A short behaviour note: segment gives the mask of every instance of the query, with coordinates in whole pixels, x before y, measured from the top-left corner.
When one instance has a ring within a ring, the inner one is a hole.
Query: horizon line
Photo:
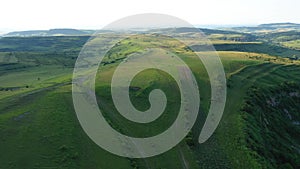
[[[73,27],[57,27],[40,29],[38,28],[19,28],[15,29],[11,28],[0,28],[0,35],[2,35],[13,32],[17,32],[34,31],[46,31],[60,29],[64,29],[83,30],[88,30],[95,31],[103,29],[103,26],[99,26],[99,28],[97,27],[98,28],[91,26],[90,28],[88,27],[84,28],[82,27],[80,28],[75,26]],[[300,23],[290,22],[273,22],[275,23],[270,23],[254,24],[248,23],[250,24],[194,24],[192,25],[196,28],[218,29],[216,28],[225,28],[244,27],[256,27],[260,25],[271,24],[300,24]],[[140,28],[129,28],[132,29],[142,29]],[[148,27],[151,28],[160,28],[158,27]],[[167,28],[169,27],[165,27],[163,28]]]

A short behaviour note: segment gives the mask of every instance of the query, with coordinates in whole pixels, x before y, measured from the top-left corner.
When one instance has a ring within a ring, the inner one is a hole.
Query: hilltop
[[[22,37],[39,36],[64,36],[85,35],[90,34],[94,32],[93,30],[86,30],[68,29],[52,29],[48,30],[37,30],[19,31],[11,32],[4,35],[2,36],[7,37]]]

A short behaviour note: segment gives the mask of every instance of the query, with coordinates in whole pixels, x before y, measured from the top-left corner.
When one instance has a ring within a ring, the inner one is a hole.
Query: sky
[[[182,19],[194,25],[255,25],[264,23],[285,22],[289,22],[300,23],[300,14],[299,10],[300,4],[300,0],[146,0],[58,0],[0,0],[0,33],[3,32],[25,30],[42,30],[54,28],[98,29],[118,19],[135,14],[146,13],[159,13],[171,15]]]

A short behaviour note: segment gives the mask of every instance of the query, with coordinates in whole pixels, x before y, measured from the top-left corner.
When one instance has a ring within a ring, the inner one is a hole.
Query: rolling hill
[[[116,44],[105,56],[96,76],[95,93],[97,97],[97,103],[109,125],[119,132],[130,136],[145,137],[161,133],[173,123],[181,103],[178,87],[173,79],[166,72],[150,69],[142,72],[135,77],[130,86],[130,98],[135,107],[141,111],[149,109],[149,93],[153,90],[158,88],[164,91],[168,100],[166,109],[161,117],[155,121],[148,124],[135,123],[124,118],[115,108],[111,93],[111,80],[116,67],[133,54],[143,54],[149,47],[162,46],[169,51],[156,54],[164,56],[173,53],[178,55],[191,69],[196,76],[196,83],[200,85],[199,92],[201,96],[199,113],[194,126],[189,134],[176,146],[163,154],[153,157],[141,159],[121,157],[110,153],[96,145],[87,135],[81,127],[74,110],[72,99],[72,76],[74,65],[81,48],[89,38],[88,32],[67,29],[47,31],[33,31],[9,34],[17,37],[2,37],[0,41],[0,169],[12,168],[17,169],[49,168],[72,169],[96,169],[100,168],[111,169],[214,169],[258,169],[262,168],[271,169],[283,168],[288,169],[296,169],[300,167],[299,117],[299,92],[300,72],[299,51],[288,47],[280,46],[274,42],[265,42],[260,39],[262,35],[227,31],[203,29],[217,50],[224,67],[227,83],[227,100],[224,114],[216,131],[210,139],[202,144],[198,144],[198,137],[207,115],[210,105],[211,87],[207,72],[204,66],[190,49],[173,39],[164,37],[157,41],[157,32],[162,31],[172,33],[176,36],[189,34],[189,43],[193,44],[193,32],[187,28],[177,29],[158,29],[146,32],[133,37],[124,39]],[[273,24],[260,26],[266,28],[275,29],[285,26]],[[207,56],[211,56],[211,51],[200,50],[195,52]],[[296,32],[292,31],[285,34],[298,36]],[[203,50],[205,44],[198,47]],[[270,39],[275,36],[280,36],[275,33]],[[296,54],[297,58],[290,58]],[[297,25],[284,24],[296,27]],[[171,45],[167,49],[166,44]]]

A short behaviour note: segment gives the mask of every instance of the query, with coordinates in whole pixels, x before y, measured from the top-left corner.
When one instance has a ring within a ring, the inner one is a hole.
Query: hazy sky
[[[83,1],[75,0],[0,0],[0,32],[7,31],[18,30],[62,28],[98,29],[107,24],[123,17],[135,14],[144,13],[160,13],[172,15],[178,17],[196,25],[249,25],[276,22],[293,22],[300,23],[300,0],[146,0],[81,0]]]

